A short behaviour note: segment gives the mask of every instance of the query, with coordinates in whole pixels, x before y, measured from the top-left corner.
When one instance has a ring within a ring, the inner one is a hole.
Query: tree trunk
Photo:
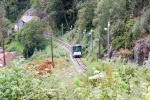
[[[75,7],[76,1],[74,0],[72,5],[73,9],[72,7],[73,11],[73,23],[75,20]]]
[[[75,16],[74,12],[74,8],[75,8],[73,3],[73,22],[74,20],[74,16]]]
[[[66,12],[64,6],[63,1],[61,2],[61,6],[63,13],[64,17],[67,27],[67,29],[69,29],[68,20],[67,19]]]
[[[2,42],[3,54],[4,66],[6,65],[5,55],[5,51],[4,42],[4,37],[2,32]]]
[[[69,30],[68,20],[67,22],[66,12],[64,10],[64,16],[67,27]]]
[[[27,50],[27,56],[26,56],[28,60],[28,48]]]
[[[98,29],[99,36],[98,43],[98,59],[100,59],[100,49],[101,45],[100,36],[101,38],[100,33],[100,26]]]

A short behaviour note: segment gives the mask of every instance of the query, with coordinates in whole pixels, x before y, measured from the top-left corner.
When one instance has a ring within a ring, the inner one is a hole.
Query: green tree
[[[95,3],[88,1],[86,2],[84,2],[81,9],[79,10],[78,11],[78,18],[76,22],[76,27],[80,27],[80,28],[83,32],[84,29],[88,29],[89,30],[93,27],[93,23],[92,22],[94,17],[94,13]]]
[[[24,10],[28,9],[30,5],[29,6],[29,1],[31,0],[2,0],[2,2],[6,11],[6,16],[11,22],[15,22],[17,18],[21,16],[24,12]]]
[[[63,22],[64,24],[65,22],[66,29],[69,29],[68,17],[67,12],[70,7],[69,7],[71,3],[70,2],[69,4],[70,0],[66,1],[58,0],[50,0],[48,3],[46,11],[49,13],[51,20],[50,18],[51,25],[53,29],[59,29],[59,28]]]
[[[76,3],[77,5],[76,1],[78,0],[31,0],[32,7],[36,9],[36,12],[44,11],[48,13],[50,17],[50,24],[54,33],[58,33],[56,32],[60,31],[62,23],[63,23],[65,32],[67,30],[69,30],[70,26],[74,24],[77,14],[76,14],[77,12],[75,8]]]
[[[40,50],[46,49],[45,48],[47,45],[47,41],[43,34],[44,30],[44,28],[40,20],[39,19],[35,19],[31,21],[30,22],[25,24],[23,28],[19,31],[18,36],[19,41],[23,44],[24,48],[24,52],[23,53],[26,58],[27,58],[33,55],[35,49]]]
[[[124,0],[118,0],[120,1],[116,0],[101,0],[98,4],[96,9],[95,11],[95,15],[96,15],[93,21],[96,26],[100,26],[99,25],[103,28],[102,29],[105,27],[107,27],[107,22],[110,21],[112,26],[116,24],[117,20],[124,20],[126,15],[126,1]]]
[[[4,3],[1,3],[0,6],[0,40],[3,50],[3,55],[4,59],[3,57],[4,61],[4,67],[6,63],[5,60],[5,50],[4,46],[5,44],[4,45],[5,39],[8,35],[7,36],[7,31],[9,27],[10,22],[9,21],[9,20],[5,18],[5,10],[3,5],[2,4]]]
[[[141,17],[137,17],[139,18],[137,19],[135,24],[134,25],[133,29],[132,30],[134,37],[140,37],[145,35],[143,34],[150,34],[150,7],[148,10],[147,8],[144,12],[143,10]]]
[[[95,11],[95,16],[93,20],[93,23],[95,27],[99,27],[100,26],[101,28],[100,33],[102,33],[103,38],[104,42],[103,40],[102,44],[105,48],[106,46],[106,44],[105,44],[107,40],[107,31],[103,31],[105,30],[103,29],[107,27],[108,20],[109,22],[110,20],[111,38],[113,42],[116,39],[117,36],[122,36],[125,30],[125,22],[129,16],[128,13],[130,12],[126,9],[128,8],[128,4],[127,2],[128,0],[100,0],[97,5],[97,7]],[[120,41],[120,37],[119,39],[116,40]]]
[[[47,6],[47,4],[48,0],[30,0],[30,3],[32,7],[36,9],[37,13],[39,11],[44,11],[46,6]]]

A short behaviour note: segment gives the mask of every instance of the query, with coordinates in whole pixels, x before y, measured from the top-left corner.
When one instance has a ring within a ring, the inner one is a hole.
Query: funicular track
[[[86,68],[88,68],[86,66],[80,58],[75,58],[71,57],[72,60],[75,66],[75,69],[79,72],[83,72],[87,70]],[[54,37],[52,37],[52,41],[53,40],[57,42],[62,45],[67,52],[70,53],[71,56],[72,49],[71,51],[71,46],[63,41],[58,39]],[[49,35],[46,31],[44,34],[47,38],[51,39],[50,33]]]

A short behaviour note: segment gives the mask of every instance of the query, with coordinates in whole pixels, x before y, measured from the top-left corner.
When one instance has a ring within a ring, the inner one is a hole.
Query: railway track
[[[71,46],[63,41],[58,39],[54,37],[52,37],[52,41],[53,40],[57,42],[62,45],[67,52],[70,53],[70,56],[75,67],[76,71],[81,73],[86,71],[87,69],[86,70],[87,67],[86,66],[80,58],[73,58],[71,55],[71,50],[72,52],[71,47]],[[44,34],[46,37],[51,39],[51,37],[46,31]]]

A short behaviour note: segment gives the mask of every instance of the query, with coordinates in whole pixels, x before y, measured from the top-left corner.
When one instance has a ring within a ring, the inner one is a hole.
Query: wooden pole
[[[51,50],[52,60],[51,58],[52,61],[52,63],[53,69],[55,65],[54,65],[53,52],[52,37],[52,32],[51,34],[49,33],[50,31],[50,25],[49,20],[49,16],[47,17],[48,25],[48,33],[50,36],[50,40]],[[62,30],[63,30],[63,23],[62,25]],[[62,31],[62,35],[63,35],[63,31]]]
[[[100,59],[100,27],[98,27],[99,39],[98,52],[98,59]]]
[[[108,31],[108,57],[110,60],[110,22],[108,22],[108,29],[107,27]]]
[[[61,25],[62,27],[62,37],[63,35],[63,24]]]
[[[52,39],[52,33],[51,36],[51,47],[52,59],[52,65],[54,69],[54,63],[53,56],[53,52]]]

